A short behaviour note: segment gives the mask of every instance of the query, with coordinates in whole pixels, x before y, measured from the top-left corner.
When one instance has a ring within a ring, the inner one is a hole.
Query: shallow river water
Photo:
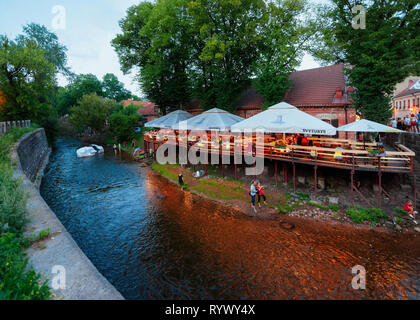
[[[60,138],[52,155],[41,188],[42,195],[82,249],[102,274],[128,299],[420,299],[420,236],[410,236],[359,229],[345,225],[332,226],[318,221],[289,217],[281,217],[296,226],[293,230],[284,230],[278,220],[263,220],[248,216],[219,204],[182,192],[179,188],[140,165],[109,153],[88,159],[76,159],[76,149],[82,146],[78,139]],[[353,290],[351,268],[359,264],[366,269],[366,290]]]

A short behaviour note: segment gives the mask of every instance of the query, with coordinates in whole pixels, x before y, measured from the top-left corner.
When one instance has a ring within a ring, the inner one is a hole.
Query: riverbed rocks
[[[292,224],[285,221],[281,221],[279,224],[281,228],[285,229],[286,230],[291,230],[295,228],[296,227]]]

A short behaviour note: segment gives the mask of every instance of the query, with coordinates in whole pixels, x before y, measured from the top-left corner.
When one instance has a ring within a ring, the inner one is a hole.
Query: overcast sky
[[[32,22],[45,25],[50,30],[57,34],[60,42],[68,48],[68,63],[74,73],[92,73],[101,79],[105,73],[115,73],[130,91],[138,95],[142,95],[141,91],[130,75],[124,75],[120,70],[118,58],[110,43],[115,36],[120,31],[118,23],[125,15],[127,8],[142,1],[138,0],[16,0],[0,0],[0,33],[13,38],[22,31],[22,26]],[[309,56],[305,56],[299,70],[313,68],[320,66]],[[65,28],[61,29],[64,25],[60,24],[63,20],[59,20],[59,11],[53,12],[53,7],[60,6],[65,9]],[[317,2],[324,2],[327,0],[311,0]],[[62,79],[59,84],[65,84]]]

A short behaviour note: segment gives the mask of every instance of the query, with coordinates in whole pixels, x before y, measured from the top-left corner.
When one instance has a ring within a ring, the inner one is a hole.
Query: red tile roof
[[[335,106],[339,105],[350,104],[346,88],[344,69],[344,63],[330,66],[300,71],[295,72],[291,74],[290,78],[293,82],[284,99],[286,102],[295,106]],[[341,99],[336,99],[336,92],[338,88],[344,93]]]
[[[145,116],[158,116],[158,113],[156,109],[156,104],[152,103],[153,102],[144,101],[124,100],[123,102],[123,106],[124,108],[130,105],[134,105],[140,107],[138,111],[139,114]]]
[[[409,87],[401,91],[394,96],[394,99],[403,97],[408,96],[410,96],[416,93],[419,93],[420,91],[420,89],[413,88],[411,89],[409,88],[413,87],[414,84]],[[420,80],[418,80],[415,84],[418,82],[420,82]]]
[[[351,104],[348,93],[354,89],[345,85],[344,64],[340,64],[330,66],[300,71],[295,72],[291,74],[290,78],[293,82],[290,88],[286,93],[284,101],[298,107],[321,106],[329,107],[330,106],[336,107]],[[237,103],[238,110],[257,109],[261,109],[263,102],[263,97],[257,93],[255,88],[252,87],[243,92]],[[337,98],[337,90],[340,97]]]

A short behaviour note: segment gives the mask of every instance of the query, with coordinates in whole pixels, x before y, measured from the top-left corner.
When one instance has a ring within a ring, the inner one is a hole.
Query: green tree
[[[196,95],[202,100],[205,108],[218,107],[232,111],[235,111],[235,103],[241,92],[250,85],[250,79],[253,73],[252,69],[258,56],[262,38],[261,28],[266,22],[266,6],[264,0],[196,0],[188,2],[189,12],[193,20],[193,26],[196,36],[195,60],[197,64],[195,77],[196,81],[194,86]]]
[[[55,66],[57,72],[61,73],[66,76],[72,76],[71,72],[67,65],[67,48],[63,45],[59,43],[58,38],[56,34],[49,31],[45,26],[33,23],[31,23],[23,27],[23,34],[19,35],[16,40],[19,43],[23,44],[30,40],[34,41],[40,48],[44,50],[44,53],[47,60]]]
[[[420,30],[418,22],[420,21],[420,6],[417,0],[402,0],[398,1],[388,0],[332,0],[332,5],[324,7],[322,16],[323,28],[318,38],[318,45],[315,43],[312,49],[314,56],[326,62],[345,62],[351,65],[347,71],[350,83],[357,90],[353,96],[356,108],[362,113],[365,118],[375,121],[386,123],[392,115],[390,100],[396,84],[402,81],[415,70],[419,68],[420,59],[419,58]],[[352,19],[356,14],[352,12],[352,8],[357,5],[362,5],[366,10],[366,28],[356,29],[352,28]]]
[[[111,42],[119,56],[123,71],[127,73],[133,69],[137,69],[137,76],[147,97],[158,105],[163,113],[176,108],[188,101],[190,97],[190,82],[188,76],[188,71],[190,67],[190,48],[192,41],[190,33],[190,23],[186,16],[186,8],[187,0],[158,0],[155,4],[144,2],[130,8],[127,12],[127,17],[119,23],[123,33],[119,35]]]
[[[112,113],[109,120],[110,124],[110,131],[113,137],[117,137],[118,141],[129,141],[135,137],[134,128],[139,125],[139,122],[141,119],[140,115],[136,112],[136,113],[127,114],[123,112]]]
[[[260,53],[255,63],[254,72],[256,76],[253,82],[257,90],[264,98],[264,107],[266,108],[282,101],[286,92],[290,88],[291,82],[289,79],[290,75],[300,63],[302,57],[311,37],[313,36],[315,27],[314,18],[310,13],[313,8],[308,5],[306,0],[298,0],[294,1],[284,0],[279,0],[276,2],[271,2],[267,4],[265,23],[261,27],[263,36],[261,42]]]
[[[84,130],[90,128],[96,132],[100,132],[104,129],[106,120],[110,112],[116,103],[115,101],[106,99],[95,94],[97,93],[93,93],[88,95],[84,95],[80,100],[77,105],[73,106],[70,110],[70,116],[69,120],[72,125],[76,128],[80,130]]]
[[[130,91],[124,88],[124,84],[118,80],[117,76],[113,75],[115,74],[107,73],[109,74],[104,75],[102,83],[103,94],[106,98],[115,100],[116,101],[120,102],[124,100],[128,99],[132,97],[132,95]]]
[[[103,88],[101,82],[95,75],[91,74],[81,74],[74,76],[73,81],[65,87],[58,90],[57,99],[57,108],[60,115],[64,115],[68,113],[70,108],[76,104],[84,95],[88,95],[94,93],[100,96],[104,96]]]
[[[39,47],[36,42],[29,40],[12,41],[5,36],[0,36],[0,90],[6,98],[6,102],[0,111],[0,119],[5,120],[14,120],[29,119],[37,122],[41,124],[42,120],[55,113],[51,103],[51,94],[56,86],[55,73],[55,66],[46,58],[44,50]]]

